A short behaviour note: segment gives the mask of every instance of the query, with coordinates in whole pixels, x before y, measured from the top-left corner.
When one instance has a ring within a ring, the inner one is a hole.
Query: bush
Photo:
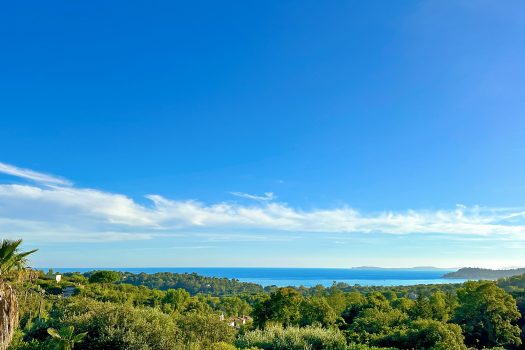
[[[88,332],[83,343],[77,345],[74,349],[109,349],[144,350],[148,349],[163,350],[174,350],[173,344],[178,344],[180,339],[180,333],[174,320],[169,316],[157,310],[148,308],[135,308],[129,305],[124,305],[99,302],[87,299],[81,299],[76,302],[65,302],[57,307],[55,317],[59,319],[61,325],[73,325],[78,332]]]
[[[325,329],[318,327],[311,327],[299,328],[295,327],[283,328],[279,326],[270,326],[263,330],[256,330],[248,332],[240,336],[236,343],[237,346],[243,349],[251,347],[258,347],[267,350],[342,350],[346,350],[346,342],[344,337],[340,331],[332,329]]]
[[[212,347],[214,344],[222,342],[228,343],[232,343],[235,337],[236,330],[228,325],[226,322],[220,321],[219,316],[214,314],[202,314],[194,312],[191,312],[184,315],[180,315],[177,320],[177,325],[180,330],[182,340],[184,344],[193,344],[197,343],[202,344],[205,348]]]
[[[210,350],[237,350],[237,349],[234,345],[224,342],[221,342],[213,344],[210,346]]]
[[[402,349],[419,349],[442,350],[468,350],[464,343],[464,338],[461,331],[461,327],[457,325],[434,320],[417,320],[410,323],[408,329],[399,329],[392,333],[377,341],[375,345],[390,346]]]
[[[350,344],[349,346],[348,344],[347,350],[399,350],[395,348],[375,347],[362,344]]]

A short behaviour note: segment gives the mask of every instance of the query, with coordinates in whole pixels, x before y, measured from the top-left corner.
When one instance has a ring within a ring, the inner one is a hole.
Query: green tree
[[[366,308],[357,315],[350,326],[347,332],[348,339],[352,342],[379,345],[382,339],[392,334],[406,323],[408,318],[407,315],[396,309],[392,309],[392,308],[384,310],[376,308]]]
[[[399,310],[404,313],[410,313],[412,309],[415,305],[414,301],[408,298],[403,297],[395,300],[391,303],[393,307]]]
[[[336,322],[338,316],[336,313],[328,303],[325,297],[312,297],[304,300],[301,306],[301,324],[302,326],[318,324],[327,327],[333,326]]]
[[[494,282],[467,282],[457,293],[459,304],[455,314],[454,322],[462,326],[467,345],[479,348],[500,346],[517,345],[521,344],[520,336],[521,330],[515,323],[521,318],[514,298],[496,285]]]
[[[344,293],[339,289],[334,286],[332,286],[329,291],[329,295],[325,298],[327,299],[328,303],[336,313],[336,314],[340,315],[346,308],[349,302],[348,297],[349,293]]]
[[[456,305],[456,299],[453,295],[447,294],[441,291],[437,291],[433,293],[429,299],[432,312],[432,319],[445,322],[449,320]]]
[[[375,340],[375,345],[392,347],[402,349],[416,349],[439,350],[466,350],[467,348],[464,343],[464,338],[462,334],[460,326],[454,324],[450,324],[439,321],[418,319],[418,320],[411,322],[405,327],[401,327],[381,338]]]
[[[171,308],[171,310],[180,312],[185,309],[187,304],[190,299],[190,294],[186,290],[182,289],[168,289],[165,294],[163,299],[163,303]]]
[[[9,240],[3,239],[0,245],[0,347],[7,347],[11,340],[19,319],[18,315],[19,308],[16,294],[13,289],[9,284],[3,282],[10,274],[24,269],[27,262],[27,256],[37,251],[33,250],[26,252],[21,252],[18,250],[23,240]]]
[[[420,294],[416,299],[414,307],[410,310],[410,314],[411,318],[418,319],[432,319],[433,313],[432,306],[430,301],[428,297]]]
[[[120,280],[121,278],[120,274],[118,272],[114,271],[108,271],[104,270],[102,271],[98,271],[92,274],[89,278],[89,282],[92,283],[114,283]]]
[[[378,292],[373,292],[365,297],[361,293],[357,292],[352,292],[347,294],[348,306],[341,315],[344,322],[348,325],[352,324],[355,318],[365,310],[368,309],[376,309],[382,311],[388,311],[392,309],[391,305],[384,295]]]
[[[391,307],[390,303],[387,299],[382,293],[378,292],[373,292],[368,295],[367,294],[366,304],[367,302],[366,307],[369,308],[374,308],[385,311],[391,309]]]
[[[254,323],[263,328],[268,322],[277,323],[285,326],[296,325],[300,324],[301,317],[300,308],[303,298],[299,292],[292,288],[280,288],[271,294],[269,298],[255,305],[253,313],[254,319]]]
[[[235,297],[222,297],[218,303],[217,302],[216,308],[223,312],[226,316],[230,316],[249,315],[251,312],[251,308],[249,304],[245,301],[238,297],[234,296]]]
[[[74,326],[63,326],[58,330],[51,328],[47,329],[48,334],[53,338],[56,350],[72,350],[76,344],[82,342],[85,337],[86,337],[87,333],[80,333],[75,335],[74,330]]]

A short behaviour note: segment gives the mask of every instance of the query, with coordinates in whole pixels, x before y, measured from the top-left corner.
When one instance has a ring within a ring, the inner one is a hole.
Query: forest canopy
[[[494,281],[474,281],[458,284],[379,287],[351,286],[340,282],[329,287],[268,287],[221,278],[206,277],[195,274],[136,274],[107,271],[93,271],[86,273],[66,273],[58,283],[53,274],[38,272],[38,279],[11,282],[20,297],[20,325],[10,348],[15,350],[36,349],[56,349],[59,343],[79,349],[292,349],[332,349],[336,350],[393,349],[518,349],[522,348],[525,304],[525,275]]]

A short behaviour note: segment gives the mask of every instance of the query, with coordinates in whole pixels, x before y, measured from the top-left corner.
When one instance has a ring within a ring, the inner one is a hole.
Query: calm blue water
[[[103,269],[135,273],[143,272],[150,274],[159,272],[188,273],[194,272],[202,276],[234,278],[244,282],[251,282],[266,286],[273,285],[280,286],[301,286],[310,287],[320,284],[329,287],[334,281],[343,282],[352,285],[358,284],[364,286],[383,286],[429,284],[461,283],[465,280],[453,279],[442,279],[443,274],[455,270],[425,270],[403,269],[346,269],[324,268],[224,268],[186,267],[164,268],[54,268],[55,271],[64,272],[84,272]]]

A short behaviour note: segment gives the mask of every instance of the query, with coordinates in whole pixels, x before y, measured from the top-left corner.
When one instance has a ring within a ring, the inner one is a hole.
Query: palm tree
[[[74,326],[63,326],[58,331],[52,327],[47,329],[48,334],[53,338],[57,350],[72,350],[75,344],[82,342],[82,341],[88,333],[80,333],[76,335],[74,333]]]
[[[7,240],[5,239],[0,242],[0,349],[6,349],[11,341],[18,322],[18,304],[17,299],[12,287],[3,280],[10,272],[23,270],[27,263],[27,256],[37,251],[33,250],[26,252],[20,252],[19,247],[23,240]]]
[[[8,274],[13,271],[19,271],[24,269],[27,263],[27,256],[37,251],[37,249],[25,252],[19,252],[19,247],[23,241],[21,239],[17,240],[11,240],[5,239],[1,241],[0,250],[0,278]]]

